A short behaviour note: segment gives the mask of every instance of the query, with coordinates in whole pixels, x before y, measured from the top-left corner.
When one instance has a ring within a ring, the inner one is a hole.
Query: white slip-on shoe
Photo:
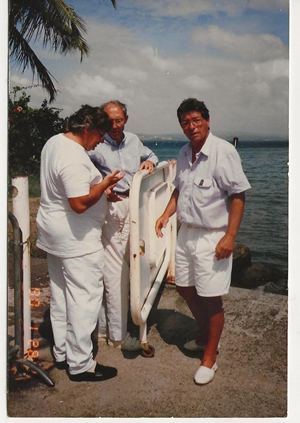
[[[121,342],[121,348],[122,350],[131,351],[138,351],[142,349],[141,343],[140,342],[137,338],[133,337],[132,338],[128,332],[124,340],[124,341]]]
[[[190,351],[196,352],[199,351],[204,351],[207,345],[199,346],[196,344],[196,340],[192,340],[184,344],[184,348]],[[219,342],[217,350],[219,353],[220,347],[220,342]]]
[[[203,385],[207,384],[213,380],[216,370],[217,372],[218,367],[216,361],[211,369],[207,367],[201,365],[196,372],[194,378],[194,382],[199,385]]]

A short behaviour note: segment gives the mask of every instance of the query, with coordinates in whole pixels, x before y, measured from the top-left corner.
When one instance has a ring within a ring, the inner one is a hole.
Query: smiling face
[[[129,116],[124,116],[124,113],[122,109],[119,105],[113,103],[109,103],[104,109],[104,110],[107,114],[113,125],[112,128],[108,133],[109,136],[119,144],[120,144],[123,139],[123,135],[125,124],[127,123],[128,117]]]
[[[185,113],[181,116],[180,125],[184,133],[191,143],[195,152],[198,152],[204,144],[209,133],[210,120],[204,120],[200,112],[196,111],[190,111]]]

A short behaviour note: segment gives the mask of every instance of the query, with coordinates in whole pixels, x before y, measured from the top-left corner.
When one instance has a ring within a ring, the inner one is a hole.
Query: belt
[[[128,190],[122,192],[120,191],[113,190],[113,191],[115,194],[127,197],[129,197],[130,192],[129,188]]]
[[[185,224],[188,229],[199,229],[207,231],[218,231],[218,230],[222,231],[225,229],[220,229],[212,228],[202,227],[196,226],[189,224]]]

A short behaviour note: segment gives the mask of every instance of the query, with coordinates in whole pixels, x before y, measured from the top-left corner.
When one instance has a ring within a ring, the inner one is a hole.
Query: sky
[[[289,92],[289,0],[281,0],[117,0],[116,11],[109,0],[68,0],[78,14],[85,19],[87,30],[86,39],[91,49],[90,56],[81,62],[79,54],[74,54],[63,57],[36,44],[34,48],[40,58],[57,80],[56,86],[59,92],[53,106],[62,109],[61,116],[70,115],[83,104],[98,105],[109,100],[118,99],[128,106],[129,119],[126,130],[140,134],[180,134],[181,130],[177,122],[176,111],[182,100],[191,97],[204,101],[211,114],[211,130],[215,135],[230,134],[237,136],[249,135],[250,139],[255,136],[288,138]],[[15,65],[10,65],[10,86],[29,86],[33,83],[31,72],[20,73]],[[38,87],[26,91],[31,95],[31,105],[38,107],[48,94]]]

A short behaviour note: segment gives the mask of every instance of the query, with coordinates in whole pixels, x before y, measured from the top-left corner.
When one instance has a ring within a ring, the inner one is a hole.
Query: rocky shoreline
[[[287,279],[277,267],[271,264],[263,263],[252,263],[251,251],[246,245],[239,243],[235,245],[233,253],[233,265],[231,282],[231,286],[249,289],[258,289],[266,293],[271,293],[283,295],[287,295],[288,293]]]

